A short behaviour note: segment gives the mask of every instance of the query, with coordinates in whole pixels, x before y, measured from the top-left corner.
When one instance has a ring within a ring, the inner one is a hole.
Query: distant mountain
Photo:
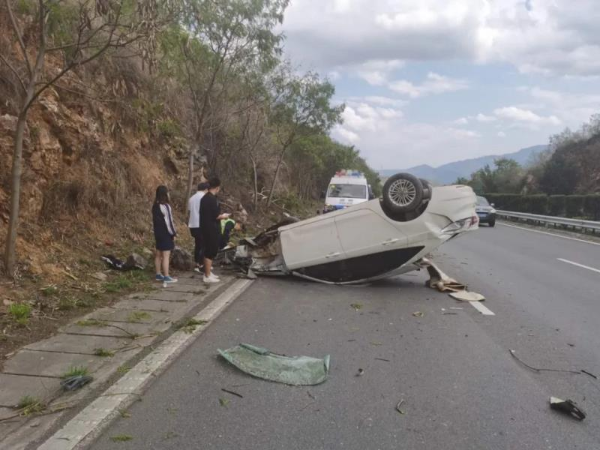
[[[538,145],[522,149],[514,153],[495,155],[491,155],[444,164],[436,168],[426,165],[421,165],[413,167],[407,169],[379,170],[380,175],[385,178],[399,172],[408,172],[437,184],[446,184],[454,182],[457,178],[462,177],[469,178],[472,173],[482,168],[487,164],[493,166],[495,160],[502,158],[510,158],[522,165],[528,164],[534,155],[541,153],[547,149],[547,145]]]

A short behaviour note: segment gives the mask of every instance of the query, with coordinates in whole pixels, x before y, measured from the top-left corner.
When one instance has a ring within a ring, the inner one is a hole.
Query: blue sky
[[[316,70],[336,85],[336,101],[347,103],[343,124],[332,130],[332,136],[341,142],[355,145],[374,168],[398,169],[420,164],[436,166],[452,161],[490,154],[512,152],[531,145],[547,143],[549,136],[568,127],[577,128],[593,114],[600,112],[600,6],[596,0],[292,0],[282,28],[286,36],[285,53],[300,70]]]

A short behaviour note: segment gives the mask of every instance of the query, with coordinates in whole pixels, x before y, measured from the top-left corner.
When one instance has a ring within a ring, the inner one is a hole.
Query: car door
[[[336,213],[332,213],[280,228],[280,237],[282,248],[282,253],[287,269],[294,270],[306,267],[335,262],[343,257],[343,252],[339,238],[334,218]]]
[[[361,209],[349,210],[341,215],[336,215],[335,220],[338,234],[344,254],[344,259],[356,258],[366,255],[375,254],[406,247],[408,242],[407,236],[397,227],[392,223],[369,208],[359,208]]]

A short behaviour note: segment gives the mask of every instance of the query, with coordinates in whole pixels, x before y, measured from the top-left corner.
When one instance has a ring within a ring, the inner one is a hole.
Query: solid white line
[[[504,226],[523,230],[541,234],[552,236],[564,239],[576,241],[584,243],[593,245],[600,246],[600,243],[595,242],[582,239],[575,238],[561,235],[527,228],[498,222],[498,224]]]
[[[595,268],[594,268],[581,264],[575,262],[560,258],[558,258],[556,259],[560,261],[569,264],[592,271],[599,273],[600,273],[600,270]]]
[[[136,365],[126,374],[110,387],[98,398],[81,411],[60,430],[41,445],[37,450],[71,450],[89,443],[103,431],[110,423],[112,419],[118,416],[118,411],[126,408],[139,398],[145,388],[176,359],[186,347],[193,343],[196,339],[207,327],[199,326],[189,334],[183,330],[174,333]],[[199,321],[213,321],[253,282],[249,280],[239,280],[214,300],[198,314],[193,318]]]
[[[496,314],[493,312],[485,306],[480,302],[476,301],[471,301],[470,304],[481,313],[481,314],[486,315],[494,316]]]

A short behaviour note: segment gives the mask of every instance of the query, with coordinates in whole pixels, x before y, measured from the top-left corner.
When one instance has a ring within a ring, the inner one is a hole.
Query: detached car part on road
[[[288,220],[271,228],[252,239],[246,239],[236,248],[231,250],[228,258],[257,274],[290,275],[327,283],[344,284],[362,283],[419,269],[419,260],[448,240],[464,232],[477,229],[479,221],[475,211],[476,196],[469,186],[432,187],[427,183],[409,174],[400,173],[388,178],[383,189],[383,197],[330,213],[301,221]]]

